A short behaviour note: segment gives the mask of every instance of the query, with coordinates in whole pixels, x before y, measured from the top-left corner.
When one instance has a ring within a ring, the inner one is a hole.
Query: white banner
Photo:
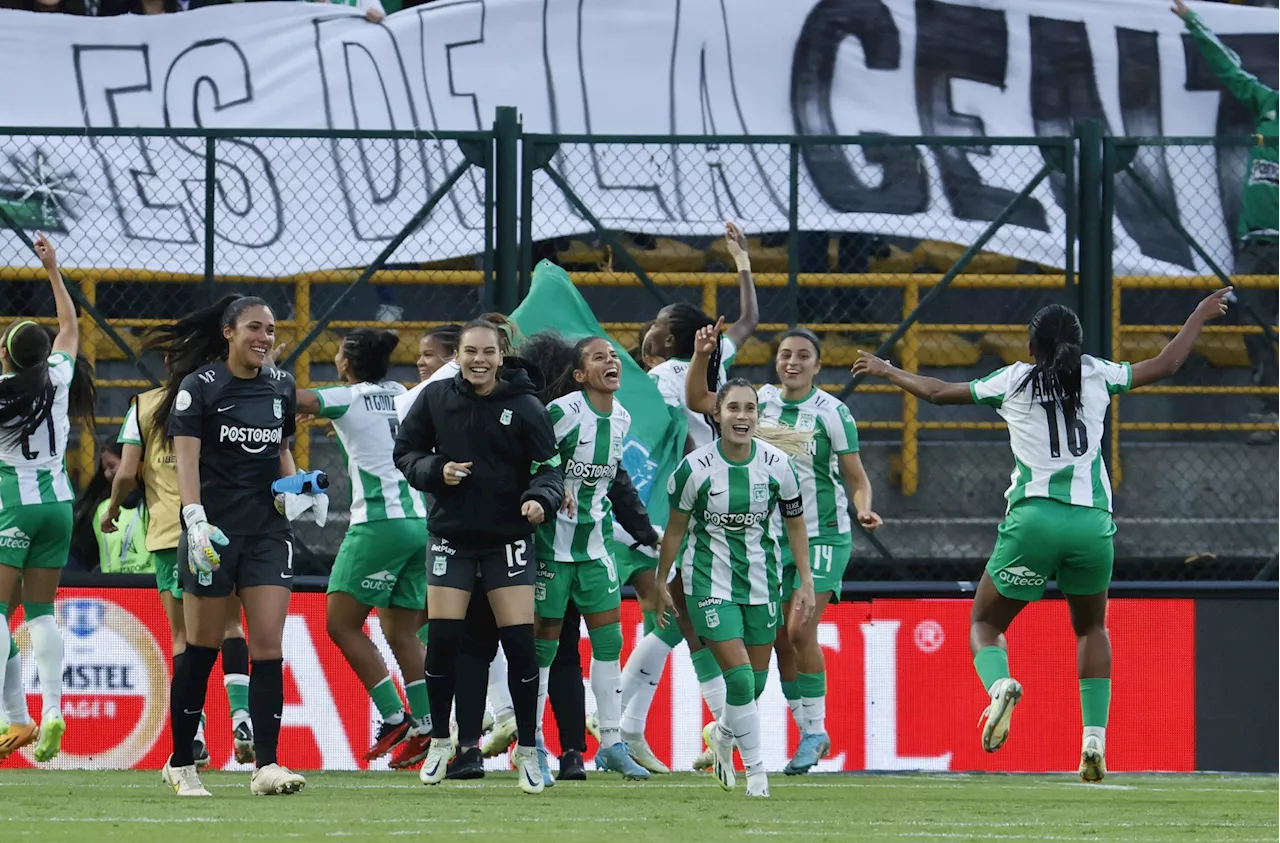
[[[215,145],[215,245],[218,274],[260,276],[366,264],[397,233],[462,158],[456,143],[433,140],[431,132],[488,129],[496,106],[517,105],[526,131],[607,134],[1063,136],[1077,119],[1100,118],[1114,135],[1243,135],[1253,128],[1246,110],[1220,92],[1180,21],[1158,0],[794,0],[444,0],[369,23],[345,8],[295,2],[235,4],[155,17],[84,18],[0,10],[0,125],[86,128],[389,129],[421,131],[422,141],[222,140]],[[204,258],[205,146],[202,140],[24,136],[0,132],[0,202],[25,227],[58,230],[70,265],[201,272]],[[802,230],[871,232],[967,243],[1031,180],[1045,159],[1037,147],[806,147],[799,165]],[[610,228],[664,235],[714,235],[731,216],[752,232],[787,229],[788,161],[786,146],[566,145],[554,163],[588,207]],[[1244,168],[1243,150],[1149,149],[1138,158],[1138,171],[1217,260],[1228,267]],[[1132,180],[1120,179],[1117,195],[1116,272],[1200,272],[1204,265],[1142,198]],[[485,183],[474,170],[395,253],[394,261],[430,261],[483,251]],[[1062,178],[1043,182],[987,248],[1051,266],[1063,264],[1066,218]],[[1265,83],[1277,82],[1277,20],[1274,10],[1193,4]],[[534,237],[565,236],[590,229],[541,173],[535,181]],[[35,264],[35,258],[7,245],[0,262]]]

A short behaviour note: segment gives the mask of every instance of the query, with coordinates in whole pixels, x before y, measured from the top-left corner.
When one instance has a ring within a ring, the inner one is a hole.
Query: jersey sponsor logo
[[[388,571],[384,570],[369,575],[361,580],[361,587],[369,590],[378,591],[389,591],[393,588],[397,581],[397,577]]]
[[[704,522],[711,526],[722,528],[728,530],[741,530],[761,524],[768,520],[769,512],[721,513],[703,510],[702,515]]]
[[[998,575],[1001,581],[1010,585],[1019,586],[1040,586],[1046,584],[1047,578],[1024,566],[1012,566],[999,571]]]
[[[538,578],[550,580],[554,580],[556,577],[556,572],[540,565],[537,570],[536,575]]]
[[[510,425],[514,416],[510,409],[504,409],[500,417],[500,424],[504,425]]]
[[[180,390],[175,397],[174,404],[174,409],[180,412],[189,409],[192,403],[192,397],[189,391],[185,390]]]
[[[276,419],[283,419],[283,397],[275,397],[273,400],[273,414]]]
[[[216,372],[210,370],[202,372],[197,376],[200,381],[206,384],[213,384],[216,378]]]
[[[286,374],[284,371],[276,368],[265,368],[263,371],[274,380],[283,380]]]
[[[602,480],[612,481],[616,475],[617,466],[613,464],[602,465],[570,459],[565,465],[564,472],[566,478],[571,477],[579,478],[585,486],[594,486]]]
[[[432,542],[430,549],[432,554],[444,554],[450,556],[454,555],[456,552],[452,546],[443,540],[437,540]]]
[[[699,600],[697,604],[698,608],[703,609],[710,607],[718,606],[722,605],[724,601],[718,598],[704,598]]]
[[[239,444],[246,453],[255,454],[261,453],[272,445],[279,445],[282,440],[282,428],[266,428],[230,425],[220,425],[219,438],[219,443],[228,443]]]
[[[30,537],[25,534],[19,527],[15,526],[6,529],[0,532],[0,548],[23,550],[29,549],[30,545]]]

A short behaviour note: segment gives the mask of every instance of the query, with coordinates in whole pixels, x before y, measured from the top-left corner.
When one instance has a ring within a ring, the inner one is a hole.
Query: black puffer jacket
[[[536,396],[543,384],[540,371],[518,358],[505,358],[497,387],[488,396],[479,396],[460,373],[452,379],[430,384],[424,389],[398,429],[394,451],[394,462],[412,486],[433,495],[428,521],[429,532],[460,546],[474,548],[494,547],[531,534],[534,528],[520,512],[524,501],[537,501],[551,520],[563,502],[563,479],[552,424],[545,408]],[[444,484],[443,469],[446,462],[472,462],[471,474],[455,487]]]

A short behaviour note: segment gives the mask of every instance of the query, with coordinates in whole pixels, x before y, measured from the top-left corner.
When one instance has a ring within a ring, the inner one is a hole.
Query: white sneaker
[[[653,773],[660,774],[670,774],[670,769],[656,757],[643,734],[631,734],[623,732],[622,737],[632,758],[641,766]]]
[[[481,746],[482,755],[487,758],[499,756],[506,752],[516,740],[518,731],[515,717],[504,720],[497,721]]]
[[[757,773],[747,773],[746,797],[755,797],[766,798],[770,797],[767,775],[763,772]]]
[[[455,751],[453,740],[449,738],[437,739],[433,738],[427,755],[420,768],[419,779],[424,785],[435,785],[443,781],[447,772],[448,762],[453,758]]]
[[[306,781],[304,777],[291,771],[287,767],[274,763],[254,770],[251,777],[250,787],[252,795],[286,795],[299,792],[305,787]]]
[[[1011,716],[1014,708],[1023,695],[1022,686],[1013,678],[1004,678],[995,683],[992,695],[992,701],[984,711],[978,725],[983,727],[981,740],[983,749],[987,752],[995,752],[1005,743],[1009,736]]]
[[[1084,740],[1082,749],[1079,775],[1083,781],[1094,783],[1102,781],[1106,774],[1105,755],[1105,749],[1103,741],[1093,735]]]
[[[710,748],[710,735],[717,727],[717,723],[713,720],[704,726],[702,733],[704,745],[704,749],[695,759],[692,765],[693,772],[708,772],[713,769],[715,760],[715,754]]]
[[[725,731],[722,725],[717,724],[716,728],[712,729],[709,735],[710,748],[714,755],[713,771],[720,786],[725,790],[732,790],[736,784],[733,756],[734,744],[733,736]]]
[[[531,794],[537,794],[542,793],[545,787],[540,767],[536,748],[532,747],[517,746],[512,756],[512,760],[518,776],[520,788],[525,792]]]
[[[202,784],[194,764],[180,767],[173,767],[170,763],[171,759],[167,759],[162,769],[162,780],[173,789],[179,797],[208,797],[212,795]]]

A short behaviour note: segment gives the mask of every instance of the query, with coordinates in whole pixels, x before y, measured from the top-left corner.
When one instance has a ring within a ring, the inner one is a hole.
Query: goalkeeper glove
[[[187,527],[188,551],[188,564],[192,575],[207,574],[217,570],[220,564],[220,557],[213,545],[225,546],[229,544],[227,536],[218,528],[208,522],[203,506],[199,504],[190,504],[183,507],[182,516]]]

